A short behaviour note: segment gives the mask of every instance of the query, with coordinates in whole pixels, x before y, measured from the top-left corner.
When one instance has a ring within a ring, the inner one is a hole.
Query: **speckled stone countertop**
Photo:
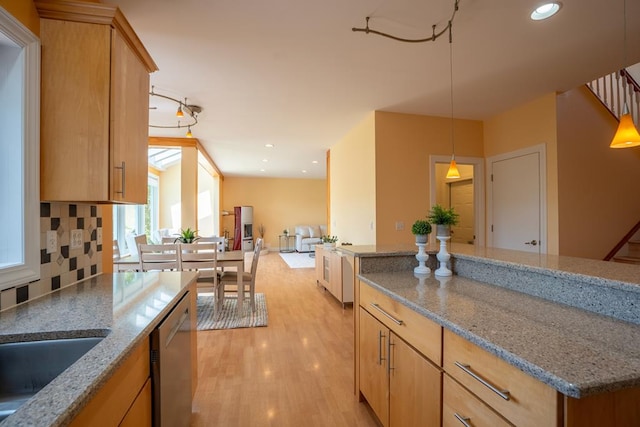
[[[73,418],[109,378],[135,347],[145,339],[186,292],[188,287],[197,278],[197,273],[187,272],[157,272],[139,273],[128,272],[113,274],[106,274],[91,278],[0,313],[0,343],[46,339],[85,337],[101,337],[105,338],[0,424],[4,426],[56,426],[68,424]]]
[[[566,395],[577,398],[633,386],[640,386],[640,329],[638,325],[532,296],[508,289],[459,276],[440,278],[432,274],[424,278],[417,278],[411,271],[374,273],[359,275],[359,278],[376,289],[494,354]],[[520,254],[510,254],[514,257],[527,257]]]
[[[417,246],[414,244],[398,244],[396,245],[356,245],[338,246],[335,248],[343,253],[359,257],[399,256],[414,255],[417,253]],[[439,246],[432,245],[427,247],[427,252],[432,253],[437,252]]]

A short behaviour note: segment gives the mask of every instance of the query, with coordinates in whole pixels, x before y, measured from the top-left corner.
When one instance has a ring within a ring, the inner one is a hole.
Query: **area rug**
[[[251,312],[249,298],[244,298],[244,316],[239,319],[237,311],[237,300],[234,298],[224,298],[222,310],[219,312],[214,311],[214,299],[212,295],[198,295],[197,300],[197,330],[213,330],[267,326],[268,316],[265,295],[261,293],[255,293],[256,312]]]
[[[288,266],[293,269],[302,268],[315,268],[315,259],[309,256],[309,253],[281,253],[279,254]]]

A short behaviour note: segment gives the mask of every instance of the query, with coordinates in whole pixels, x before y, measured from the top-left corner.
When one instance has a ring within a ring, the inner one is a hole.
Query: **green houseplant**
[[[323,246],[326,248],[330,248],[335,247],[338,237],[336,236],[323,235],[322,237],[321,235],[321,241],[323,242]]]
[[[187,230],[180,229],[180,233],[176,239],[175,239],[174,243],[178,243],[178,242],[187,244],[189,243],[193,243],[200,238],[196,236],[197,230],[192,230],[189,228],[185,229]]]
[[[427,215],[428,221],[437,226],[436,236],[450,236],[450,227],[457,224],[459,220],[459,215],[455,212],[453,207],[445,208],[438,204],[434,204]]]
[[[426,220],[422,220],[418,219],[420,220],[416,220],[412,226],[411,231],[415,236],[416,240],[416,243],[426,243],[429,235],[432,230],[431,224]]]

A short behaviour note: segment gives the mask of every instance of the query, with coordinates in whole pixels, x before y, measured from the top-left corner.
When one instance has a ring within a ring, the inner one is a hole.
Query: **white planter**
[[[335,248],[336,247],[336,243],[323,243],[323,248],[327,250],[331,250]]]

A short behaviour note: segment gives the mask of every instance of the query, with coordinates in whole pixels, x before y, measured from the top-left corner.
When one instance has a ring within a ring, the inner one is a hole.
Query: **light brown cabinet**
[[[361,396],[365,398],[383,426],[439,426],[441,419],[441,388],[442,374],[440,368],[402,339],[399,334],[407,323],[384,299],[378,299],[375,291],[370,291],[363,301],[366,303],[359,308],[359,389]],[[428,335],[432,328],[420,329],[422,322],[418,323],[408,320],[411,329],[416,329],[415,333]],[[440,342],[439,328],[436,324],[435,340]],[[390,320],[394,326],[386,326]]]
[[[125,18],[117,7],[98,3],[44,0],[34,2],[41,17],[42,68],[41,111],[41,200],[62,201],[123,203],[145,204],[147,199],[147,167],[149,88],[149,73],[155,71],[157,67]]]
[[[151,426],[151,411],[150,365],[149,361],[150,347],[149,338],[139,344],[106,383],[72,421],[71,426],[82,426],[97,425],[112,426],[119,425],[124,419],[129,418],[128,422],[135,421],[137,426]],[[128,414],[132,408],[134,412]],[[148,423],[141,422],[148,419]],[[145,408],[150,410],[147,414]]]
[[[317,283],[322,286],[327,290],[340,302],[344,304],[353,302],[353,271],[341,253],[335,250],[324,249],[322,245],[316,245],[315,250],[315,268]]]

